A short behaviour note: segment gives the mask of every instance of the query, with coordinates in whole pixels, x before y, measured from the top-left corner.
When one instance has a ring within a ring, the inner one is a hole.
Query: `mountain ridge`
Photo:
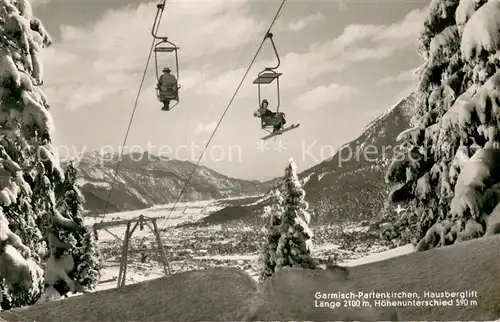
[[[111,187],[113,187],[106,213],[133,210],[151,207],[156,204],[166,204],[175,201],[185,182],[195,165],[188,161],[182,161],[155,155],[147,152],[143,153],[129,153],[121,156],[117,153],[102,154],[96,151],[84,153],[75,163],[79,171],[78,183],[86,200],[85,209],[91,214],[98,214],[103,212]],[[245,180],[230,177],[204,166],[199,165],[187,185],[180,202],[196,201],[263,194],[270,189],[272,183],[253,180]],[[120,167],[117,177],[115,173],[119,161]]]
[[[384,206],[389,188],[385,183],[385,172],[398,145],[396,141],[398,135],[410,126],[416,94],[412,93],[400,100],[378,116],[365,127],[359,136],[345,144],[331,157],[326,159],[314,166],[299,173],[298,175],[303,184],[312,217],[312,224],[352,221],[367,220],[377,217]],[[204,221],[214,223],[236,218],[253,223],[262,222],[263,208],[270,205],[270,197],[272,189],[258,201],[243,205],[227,207],[207,217]],[[340,156],[343,149],[349,149],[357,157],[342,161]],[[365,151],[368,146],[374,147],[379,153],[372,159],[366,158]]]
[[[352,220],[361,220],[370,219],[375,216],[374,212],[378,214],[385,202],[389,188],[385,183],[385,172],[391,161],[395,151],[399,145],[396,140],[398,135],[410,126],[416,94],[411,93],[382,113],[367,125],[358,137],[347,143],[344,147],[349,149],[355,157],[344,160],[340,159],[341,149],[333,157],[300,173],[299,177],[309,177],[304,186],[313,210],[319,222],[341,221],[345,218]],[[369,147],[372,147],[371,151],[376,151],[375,155],[370,156],[368,152]]]

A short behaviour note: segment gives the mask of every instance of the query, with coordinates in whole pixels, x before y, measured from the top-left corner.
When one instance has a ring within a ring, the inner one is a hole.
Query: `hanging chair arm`
[[[178,48],[176,45],[174,45],[175,49],[175,59],[176,69],[177,83],[178,90],[180,87],[180,85],[178,84],[180,76],[179,75],[179,60],[177,52]]]
[[[281,104],[280,91],[279,76],[276,80],[277,88],[277,104],[276,113],[279,113],[280,106]]]
[[[157,35],[160,24],[160,18],[163,11],[165,7],[166,0],[162,0],[164,1],[160,4],[157,4],[157,10],[153,25],[151,32],[153,38],[158,39],[162,38]]]
[[[279,67],[281,63],[280,57],[277,50],[276,46],[273,39],[273,34],[270,32],[269,31],[266,35],[266,39],[270,39],[273,49],[277,59],[277,65],[274,67],[266,67],[265,69],[269,71],[272,71],[278,68],[280,68]]]

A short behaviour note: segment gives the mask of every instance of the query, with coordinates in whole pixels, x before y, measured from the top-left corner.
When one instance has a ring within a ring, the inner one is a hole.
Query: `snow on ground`
[[[257,205],[261,203],[263,203],[271,198],[271,194],[265,194],[265,195],[261,197],[255,201],[246,205],[247,206],[252,206]]]
[[[361,232],[367,232],[370,228],[367,226],[362,227],[353,225],[343,228],[345,229],[342,230],[346,233]]]
[[[165,205],[160,205],[154,206],[150,208],[131,211],[120,212],[116,213],[109,213],[102,217],[89,217],[85,218],[85,225],[91,225],[97,222],[108,221],[114,221],[132,219],[137,217],[142,214],[147,217],[162,217],[167,216],[173,207],[174,204],[167,204]],[[171,218],[174,218],[185,210],[190,209],[195,209],[198,211],[213,204],[214,204],[215,200],[209,200],[205,201],[186,203],[178,203],[173,211]]]
[[[133,264],[129,263],[127,267],[126,278],[126,285],[128,285],[159,278],[165,275],[163,271],[159,266],[150,264]],[[107,263],[105,268],[101,272],[101,283],[96,287],[95,291],[99,291],[103,290],[110,289],[117,287],[117,281],[119,273],[119,263]]]
[[[341,250],[339,245],[332,243],[328,242],[320,245],[313,244],[313,252],[323,251],[328,250],[337,250],[344,251],[342,250]]]
[[[404,246],[403,246],[389,250],[373,254],[356,259],[342,264],[344,266],[352,267],[353,266],[357,266],[374,262],[382,261],[387,259],[396,257],[412,253],[414,249],[413,245],[409,244]]]
[[[174,209],[174,204],[157,205],[150,208],[124,212],[106,214],[106,217],[84,217],[85,225],[91,227],[93,224],[105,221],[107,222],[112,221],[128,220],[136,218],[142,215],[149,218],[154,217],[158,217],[157,223],[159,229],[170,227],[185,223],[198,221],[206,217],[212,213],[225,207],[224,201],[233,201],[250,197],[234,197],[225,199],[211,200],[207,200],[195,202],[177,203]],[[127,225],[121,225],[116,227],[107,228],[108,232],[102,230],[98,232],[99,240],[111,240],[115,238],[109,232],[123,239]],[[141,231],[138,230],[134,231],[134,236],[143,237],[150,235],[151,233],[149,229]]]
[[[258,260],[258,255],[256,254],[252,254],[254,255],[224,255],[204,256],[194,256],[193,259],[209,259],[221,261],[236,260],[234,261],[243,260]]]
[[[86,184],[90,184],[94,186],[95,187],[104,188],[108,189],[111,188],[111,184],[107,182],[91,181],[82,178],[78,178],[77,181],[78,185],[82,186]]]
[[[312,177],[314,173],[312,173],[307,176],[301,179],[302,186],[303,185],[305,185],[308,181],[309,183],[310,178]]]
[[[244,224],[233,225],[185,226],[160,232],[163,242],[168,251],[167,255],[172,274],[193,270],[198,270],[211,267],[238,267],[246,271],[257,280],[259,268],[259,252],[261,239],[264,233]],[[371,242],[352,240],[350,246],[343,247],[343,236],[337,235],[336,231],[342,231],[346,233],[361,233],[368,228],[350,225],[345,227],[335,226],[323,226],[315,228],[316,243],[313,247],[313,255],[322,261],[334,255],[341,266],[354,266],[374,262],[409,253],[413,250],[411,245],[387,251],[384,247],[375,245]],[[198,221],[213,212],[225,206],[224,200],[210,200],[196,202],[178,203],[168,221],[161,217],[167,217],[174,204],[160,205],[147,209],[105,215],[106,221],[126,220],[135,218],[142,214],[147,217],[159,217],[158,222],[159,230],[183,223]],[[131,241],[126,277],[127,285],[158,278],[166,275],[158,262],[160,258],[154,236],[146,226],[142,231],[137,228]],[[98,241],[106,264],[102,271],[101,281],[96,290],[102,290],[116,287],[119,273],[122,240],[125,234],[126,224],[108,229],[115,235],[120,239],[103,230],[98,231]],[[86,225],[90,226],[104,218],[86,217]],[[147,259],[143,262],[140,255],[142,245],[148,251]],[[232,198],[225,201],[239,199]]]
[[[129,264],[127,268],[126,281],[127,285],[147,280],[159,278],[165,275],[160,265],[144,264]],[[377,253],[340,263],[343,266],[351,267],[384,260],[394,257],[401,256],[413,252],[413,245],[407,245],[401,247]],[[244,255],[224,255],[202,256],[193,256],[191,260],[210,260],[221,263],[236,263],[241,264],[246,261],[258,262],[259,254]],[[117,283],[117,279],[119,272],[119,263],[108,263],[102,271],[101,283],[96,290],[102,290],[116,287]],[[327,244],[315,249],[321,249],[334,248],[338,251],[338,246],[334,244]],[[251,269],[244,269],[257,281],[258,279],[258,273]]]
[[[327,175],[329,173],[325,172],[318,175],[318,181],[321,181],[323,177]]]
[[[126,279],[126,285],[156,279],[166,275],[160,265],[154,262],[142,263],[130,262],[127,266]],[[250,261],[257,262],[259,257],[256,253],[252,255],[225,255],[203,256],[193,256],[191,260],[211,260],[219,263],[220,266],[227,266],[232,263],[233,264],[228,266],[237,266],[243,269],[253,277],[258,282],[258,273],[253,269],[244,268],[242,264],[246,261]],[[339,264],[349,267],[380,261],[390,258],[404,255],[413,252],[413,245],[408,245],[373,254]],[[100,291],[117,287],[117,281],[119,273],[119,262],[108,261],[101,271],[101,282],[94,291]],[[338,250],[338,245],[332,243],[328,243],[315,248],[316,251],[321,250],[333,249]],[[69,297],[81,295],[80,292],[76,294],[69,294]],[[183,263],[183,269],[190,266]],[[196,269],[192,265],[189,270]],[[171,262],[171,269],[176,270],[173,266]],[[52,300],[57,300],[62,298],[55,298]]]
[[[158,264],[146,264],[128,263],[126,275],[126,285],[137,283],[144,281],[160,278],[166,275],[163,270]],[[117,287],[117,281],[119,274],[119,263],[107,263],[105,267],[101,271],[101,281],[94,291],[98,291]],[[228,256],[195,256],[191,258],[194,260],[211,260],[223,263],[233,262],[231,261],[242,263],[249,260],[254,261],[258,261],[258,255],[230,255]],[[257,282],[258,276],[253,270],[245,269]],[[224,267],[228,265],[220,265]]]

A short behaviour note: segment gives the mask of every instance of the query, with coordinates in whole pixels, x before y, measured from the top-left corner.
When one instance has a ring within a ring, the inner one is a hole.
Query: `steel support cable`
[[[200,155],[196,163],[185,182],[182,189],[178,195],[175,201],[173,206],[168,214],[165,219],[165,224],[166,224],[174,211],[176,206],[180,200],[186,189],[188,184],[200,163],[204,155],[222,122],[231,106],[239,91],[257,58],[267,38],[268,33],[270,33],[286,1],[287,0],[282,0],[282,1],[269,27],[266,32],[264,37],[250,63],[243,76],[234,93],[230,99],[227,105],[218,122],[205,146]]]
[[[240,57],[237,61],[237,64],[234,66],[238,66],[239,64],[242,60],[244,56],[244,53],[248,52],[248,50],[252,41],[254,38],[252,37],[248,42],[245,47]],[[261,16],[266,12],[267,12],[271,3],[272,2],[268,2],[266,6],[262,11],[260,16]],[[185,211],[189,208],[186,206],[185,205],[182,213],[181,214],[181,218],[187,212]],[[166,222],[164,222],[164,224],[160,230],[163,230],[165,227]],[[165,219],[168,216],[164,216]],[[204,87],[204,81],[202,84],[203,84]]]
[[[155,44],[156,40],[157,39],[153,38],[144,70],[138,91],[136,97],[133,109],[129,121],[126,133],[123,142],[122,147],[118,161],[115,169],[114,176],[111,186],[110,190],[107,197],[104,209],[102,212],[102,214],[106,213],[107,208],[108,208],[112,193],[117,180],[117,176],[121,165],[121,161],[124,153],[124,149],[128,139],[135,114],[142,89],[146,76],[148,68],[151,58]],[[162,17],[164,11],[162,10],[159,16],[158,25],[158,29],[161,22]]]

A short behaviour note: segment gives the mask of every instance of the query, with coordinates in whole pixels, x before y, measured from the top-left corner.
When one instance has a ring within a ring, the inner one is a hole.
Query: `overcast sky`
[[[262,180],[282,175],[287,160],[293,156],[300,172],[329,157],[336,148],[359,135],[365,125],[396,102],[412,88],[411,70],[419,66],[421,61],[416,52],[417,38],[427,11],[428,1],[368,1],[288,0],[273,31],[281,60],[281,111],[286,112],[288,124],[302,123],[298,129],[288,132],[276,141],[269,140],[267,146],[259,146],[260,138],[265,135],[253,113],[258,107],[257,88],[252,83],[259,70],[274,62],[270,42],[263,50],[216,134],[202,164],[229,176]],[[33,1],[35,14],[40,17],[54,40],[54,45],[43,53],[45,82],[42,88],[48,96],[57,131],[54,143],[73,151],[118,151],[125,134],[152,40],[150,34],[157,2],[124,0],[66,0],[44,1]],[[162,112],[153,90],[156,82],[153,59],[149,68],[126,148],[136,150],[148,147],[152,153],[170,153],[174,158],[196,160],[244,73],[281,1],[276,0],[198,1],[178,0],[169,2],[159,31],[179,46],[181,102],[172,112]],[[276,103],[275,86],[269,85],[262,90],[272,108]],[[161,66],[173,66],[173,55],[164,54],[158,57]],[[68,153],[59,148],[61,156]]]

